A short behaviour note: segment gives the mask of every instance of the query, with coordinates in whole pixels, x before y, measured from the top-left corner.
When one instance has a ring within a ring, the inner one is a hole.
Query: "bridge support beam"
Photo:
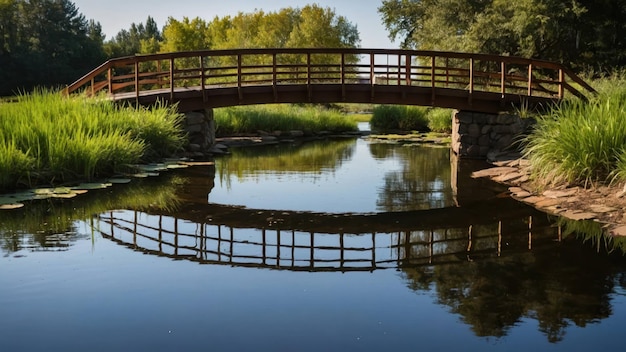
[[[452,149],[457,156],[461,158],[486,159],[495,160],[501,153],[515,152],[517,147],[516,143],[519,139],[521,135],[525,133],[532,122],[532,119],[522,119],[518,116],[510,114],[493,114],[465,111],[454,110],[452,113]]]
[[[188,144],[185,149],[193,156],[203,156],[207,154],[215,143],[215,124],[213,112],[213,109],[208,108],[195,111],[185,112],[184,124],[185,130],[188,136]]]

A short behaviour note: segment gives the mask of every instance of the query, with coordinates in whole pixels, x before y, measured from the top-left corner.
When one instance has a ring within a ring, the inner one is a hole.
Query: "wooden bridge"
[[[83,92],[90,95],[103,94],[114,100],[146,105],[161,101],[167,103],[178,103],[182,112],[205,108],[272,103],[336,103],[340,102],[434,106],[484,112],[508,111],[521,106],[530,107],[549,104],[562,100],[567,93],[582,99],[596,91],[570,70],[559,63],[515,57],[449,52],[347,48],[343,49],[255,49],[213,50],[140,55],[109,60],[66,88],[65,94]]]

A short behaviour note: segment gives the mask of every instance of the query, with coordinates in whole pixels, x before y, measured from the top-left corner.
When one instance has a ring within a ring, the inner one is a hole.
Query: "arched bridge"
[[[596,91],[568,68],[558,63],[516,57],[449,52],[373,49],[256,49],[212,50],[140,55],[109,60],[66,88],[65,94],[84,92],[91,95],[103,93],[115,100],[147,105],[160,101],[178,104],[181,111],[230,106],[273,103],[336,103],[341,102],[432,106],[493,113],[510,110],[520,106],[529,107],[557,102],[569,94],[582,98]]]

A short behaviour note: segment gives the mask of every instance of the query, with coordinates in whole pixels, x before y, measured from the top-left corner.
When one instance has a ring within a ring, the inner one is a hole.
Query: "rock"
[[[515,172],[517,168],[509,167],[493,167],[495,168],[491,168],[478,171],[472,173],[471,177],[473,178],[490,177],[502,175],[508,173]]]
[[[535,202],[535,206],[542,208],[555,206],[560,204],[560,200],[556,199],[545,199],[536,203]]]
[[[626,236],[626,226],[619,226],[621,227],[617,227],[610,230],[609,233],[613,236],[617,236],[621,237]]]
[[[579,220],[589,220],[593,219],[597,217],[597,214],[589,212],[578,212],[571,210],[567,210],[560,214],[560,215],[569,219],[578,221]]]
[[[543,192],[543,195],[550,198],[560,198],[569,197],[575,195],[578,191],[577,187],[573,189],[559,190],[550,190]]]
[[[505,182],[519,178],[523,176],[522,174],[516,171],[510,173],[504,174],[494,178],[495,181],[500,182]]]
[[[597,204],[595,204],[590,206],[590,210],[597,213],[608,213],[617,210],[616,208],[611,207],[603,205]]]
[[[303,137],[305,135],[303,131],[299,130],[291,130],[293,131],[289,131],[289,136],[294,137]]]
[[[201,145],[192,143],[191,143],[189,144],[188,145],[188,150],[192,152],[197,152],[202,150],[202,149]]]

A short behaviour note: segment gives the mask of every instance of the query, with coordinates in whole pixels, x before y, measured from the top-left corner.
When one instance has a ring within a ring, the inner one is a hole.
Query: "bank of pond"
[[[181,155],[186,144],[186,137],[182,127],[183,117],[171,106],[159,105],[148,108],[136,108],[119,106],[104,98],[66,98],[53,91],[38,90],[30,94],[19,95],[13,102],[0,103],[0,190],[4,191],[41,185],[63,185],[79,181],[91,181],[116,175],[134,173],[133,165],[149,163]],[[533,117],[537,120],[532,131],[517,144],[531,164],[532,178],[538,187],[571,184],[590,186],[597,184],[617,184],[626,180],[626,82],[620,75],[594,81],[594,85],[600,93],[588,101],[569,100],[541,115]],[[268,105],[264,106],[222,108],[215,110],[216,132],[218,136],[247,135],[264,131],[268,132],[297,130],[306,133],[338,133],[357,130],[357,120],[364,116],[353,113],[364,109],[372,112],[370,123],[373,129],[384,132],[409,130],[447,132],[451,130],[450,110],[421,107],[352,105],[347,106]]]

